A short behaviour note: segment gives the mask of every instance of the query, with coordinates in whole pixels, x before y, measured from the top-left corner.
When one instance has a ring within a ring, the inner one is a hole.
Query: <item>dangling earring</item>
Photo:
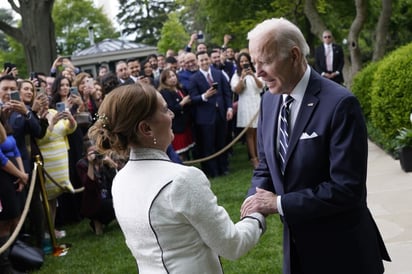
[[[153,140],[153,144],[156,145],[157,144],[157,140],[154,136]]]

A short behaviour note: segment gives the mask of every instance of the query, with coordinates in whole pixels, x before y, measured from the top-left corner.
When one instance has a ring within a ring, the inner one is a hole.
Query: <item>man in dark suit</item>
[[[317,71],[324,77],[334,81],[340,84],[344,81],[342,72],[344,64],[344,55],[342,47],[334,43],[333,42],[333,37],[331,31],[326,30],[322,33],[323,44],[318,47],[315,52],[315,67]]]
[[[116,63],[116,74],[120,83],[120,85],[124,85],[133,84],[135,83],[133,79],[130,76],[129,69],[128,71],[127,63],[124,61],[120,61]]]
[[[268,91],[263,95],[258,128],[258,148],[259,164],[253,174],[251,187],[241,209],[242,217],[249,212],[257,211],[266,215],[279,213],[284,226],[283,236],[284,264],[283,273],[288,274],[314,273],[319,274],[376,274],[385,272],[382,260],[390,260],[389,256],[377,227],[367,206],[366,198],[367,156],[368,151],[366,127],[359,103],[352,93],[343,87],[322,77],[307,64],[306,57],[310,50],[301,31],[293,24],[285,19],[270,19],[260,24],[248,34],[250,53],[256,65],[257,74],[267,83]]]
[[[199,70],[191,76],[189,83],[188,89],[194,112],[194,117],[196,137],[196,145],[201,158],[209,156],[221,150],[225,145],[227,125],[227,121],[232,119],[233,115],[230,86],[222,72],[210,66],[210,59],[207,52],[202,51],[196,54],[199,67]],[[224,152],[218,156],[207,161],[202,161],[202,169],[208,176],[213,177],[224,175],[228,172],[228,164],[227,153]]]

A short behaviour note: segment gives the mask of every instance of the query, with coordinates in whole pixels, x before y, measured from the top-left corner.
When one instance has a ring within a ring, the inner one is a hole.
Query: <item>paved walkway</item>
[[[406,173],[401,169],[399,161],[394,159],[383,151],[377,146],[370,142],[369,147],[368,176],[367,186],[368,188],[368,204],[383,237],[387,248],[392,259],[391,263],[385,263],[385,274],[412,274],[412,172]]]

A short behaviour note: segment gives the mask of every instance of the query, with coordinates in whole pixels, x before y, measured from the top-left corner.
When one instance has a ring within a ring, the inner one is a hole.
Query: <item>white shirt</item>
[[[307,88],[310,76],[311,70],[311,69],[308,65],[307,68],[302,78],[301,79],[289,95],[294,98],[294,100],[290,105],[289,110],[290,110],[289,114],[289,118],[290,132],[292,132],[302,103],[305,92]],[[283,211],[281,201],[281,195],[277,196],[277,206],[279,214],[283,216]],[[285,100],[288,95],[289,94],[283,94],[283,100]],[[277,116],[280,117],[280,114]],[[279,140],[276,142],[279,143]]]

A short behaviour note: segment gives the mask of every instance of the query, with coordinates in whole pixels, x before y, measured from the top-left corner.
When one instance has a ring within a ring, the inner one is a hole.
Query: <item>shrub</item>
[[[380,62],[372,62],[362,69],[354,78],[352,83],[351,90],[358,99],[362,108],[366,120],[370,120],[371,110],[371,89],[374,79],[374,74]]]
[[[412,43],[394,51],[381,60],[373,76],[371,98],[371,107],[370,118],[371,126],[377,129],[380,134],[378,143],[382,144],[386,150],[393,154],[395,151],[395,138],[400,128],[405,127],[409,125],[409,118],[412,108]]]

